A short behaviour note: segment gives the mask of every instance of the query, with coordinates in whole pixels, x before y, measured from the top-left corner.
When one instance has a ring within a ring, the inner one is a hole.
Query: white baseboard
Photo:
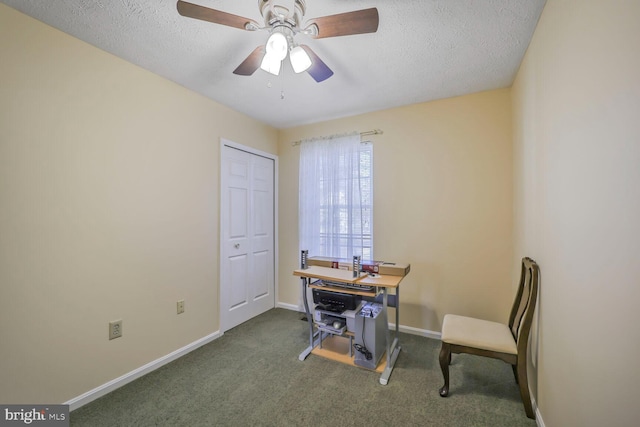
[[[418,328],[401,325],[399,327],[399,331],[405,333],[416,335],[439,340],[441,339],[441,333],[424,329],[420,329]],[[390,323],[389,325],[392,330],[395,328],[395,324]]]
[[[279,302],[276,305],[277,308],[281,308],[293,311],[304,312],[304,309],[300,309],[297,305]]]
[[[532,403],[534,411],[536,423],[538,427],[545,427],[545,425],[538,407],[535,398],[532,398]],[[532,395],[530,389],[530,393],[533,397],[533,393]]]
[[[69,410],[72,411],[123,386],[130,382],[143,376],[163,366],[216,339],[224,334],[216,331],[173,352],[151,362],[89,391],[66,402],[63,403],[69,406]]]

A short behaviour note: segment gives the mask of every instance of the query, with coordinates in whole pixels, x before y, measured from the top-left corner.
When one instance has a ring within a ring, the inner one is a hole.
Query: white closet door
[[[270,309],[275,306],[274,207],[274,160],[224,145],[222,155],[221,196],[221,282],[220,286],[221,306],[221,328],[223,332]]]

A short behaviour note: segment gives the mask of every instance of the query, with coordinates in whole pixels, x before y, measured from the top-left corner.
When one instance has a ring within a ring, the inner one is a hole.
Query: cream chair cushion
[[[451,344],[466,346],[492,351],[511,354],[517,354],[517,349],[515,341],[508,326],[500,323],[456,315],[448,314],[444,316],[441,341]]]

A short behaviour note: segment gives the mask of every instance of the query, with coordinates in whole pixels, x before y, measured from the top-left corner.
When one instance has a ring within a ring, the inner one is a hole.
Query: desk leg
[[[383,288],[383,310],[387,321],[386,336],[386,341],[387,345],[386,354],[387,361],[386,366],[380,378],[380,382],[382,385],[386,385],[393,369],[401,348],[399,345],[399,288],[396,288],[396,305],[395,310],[396,314],[395,329],[395,336],[393,342],[391,342],[391,335],[388,326],[388,319],[387,315],[388,303],[388,295],[387,288]]]
[[[307,280],[309,279],[302,277],[302,284],[303,300],[308,323],[309,327],[309,345],[299,356],[299,360],[302,361],[310,354],[314,347],[318,345],[321,341],[322,337],[320,334],[319,340],[314,341],[313,320],[310,311],[307,298]]]
[[[399,310],[400,300],[399,293],[400,289],[401,288],[397,287],[395,293],[396,298],[395,317],[396,317],[395,324],[396,338],[400,337],[399,336]]]
[[[399,339],[395,338],[392,346],[390,346],[389,352],[387,356],[387,365],[381,375],[380,380],[380,384],[385,385],[387,384],[390,376],[393,369],[401,348],[398,344],[398,340]]]

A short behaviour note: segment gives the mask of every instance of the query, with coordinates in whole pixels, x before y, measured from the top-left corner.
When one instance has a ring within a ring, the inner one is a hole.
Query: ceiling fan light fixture
[[[275,56],[270,53],[266,53],[263,58],[260,67],[261,69],[274,75],[279,75],[280,70],[281,66],[282,60]]]
[[[290,50],[289,56],[291,64],[293,69],[295,73],[300,73],[308,70],[312,63],[311,59],[305,50],[301,46],[297,46]]]
[[[286,57],[288,49],[288,44],[286,36],[280,32],[274,32],[267,41],[266,48],[266,52],[267,54],[279,59],[281,61]]]

